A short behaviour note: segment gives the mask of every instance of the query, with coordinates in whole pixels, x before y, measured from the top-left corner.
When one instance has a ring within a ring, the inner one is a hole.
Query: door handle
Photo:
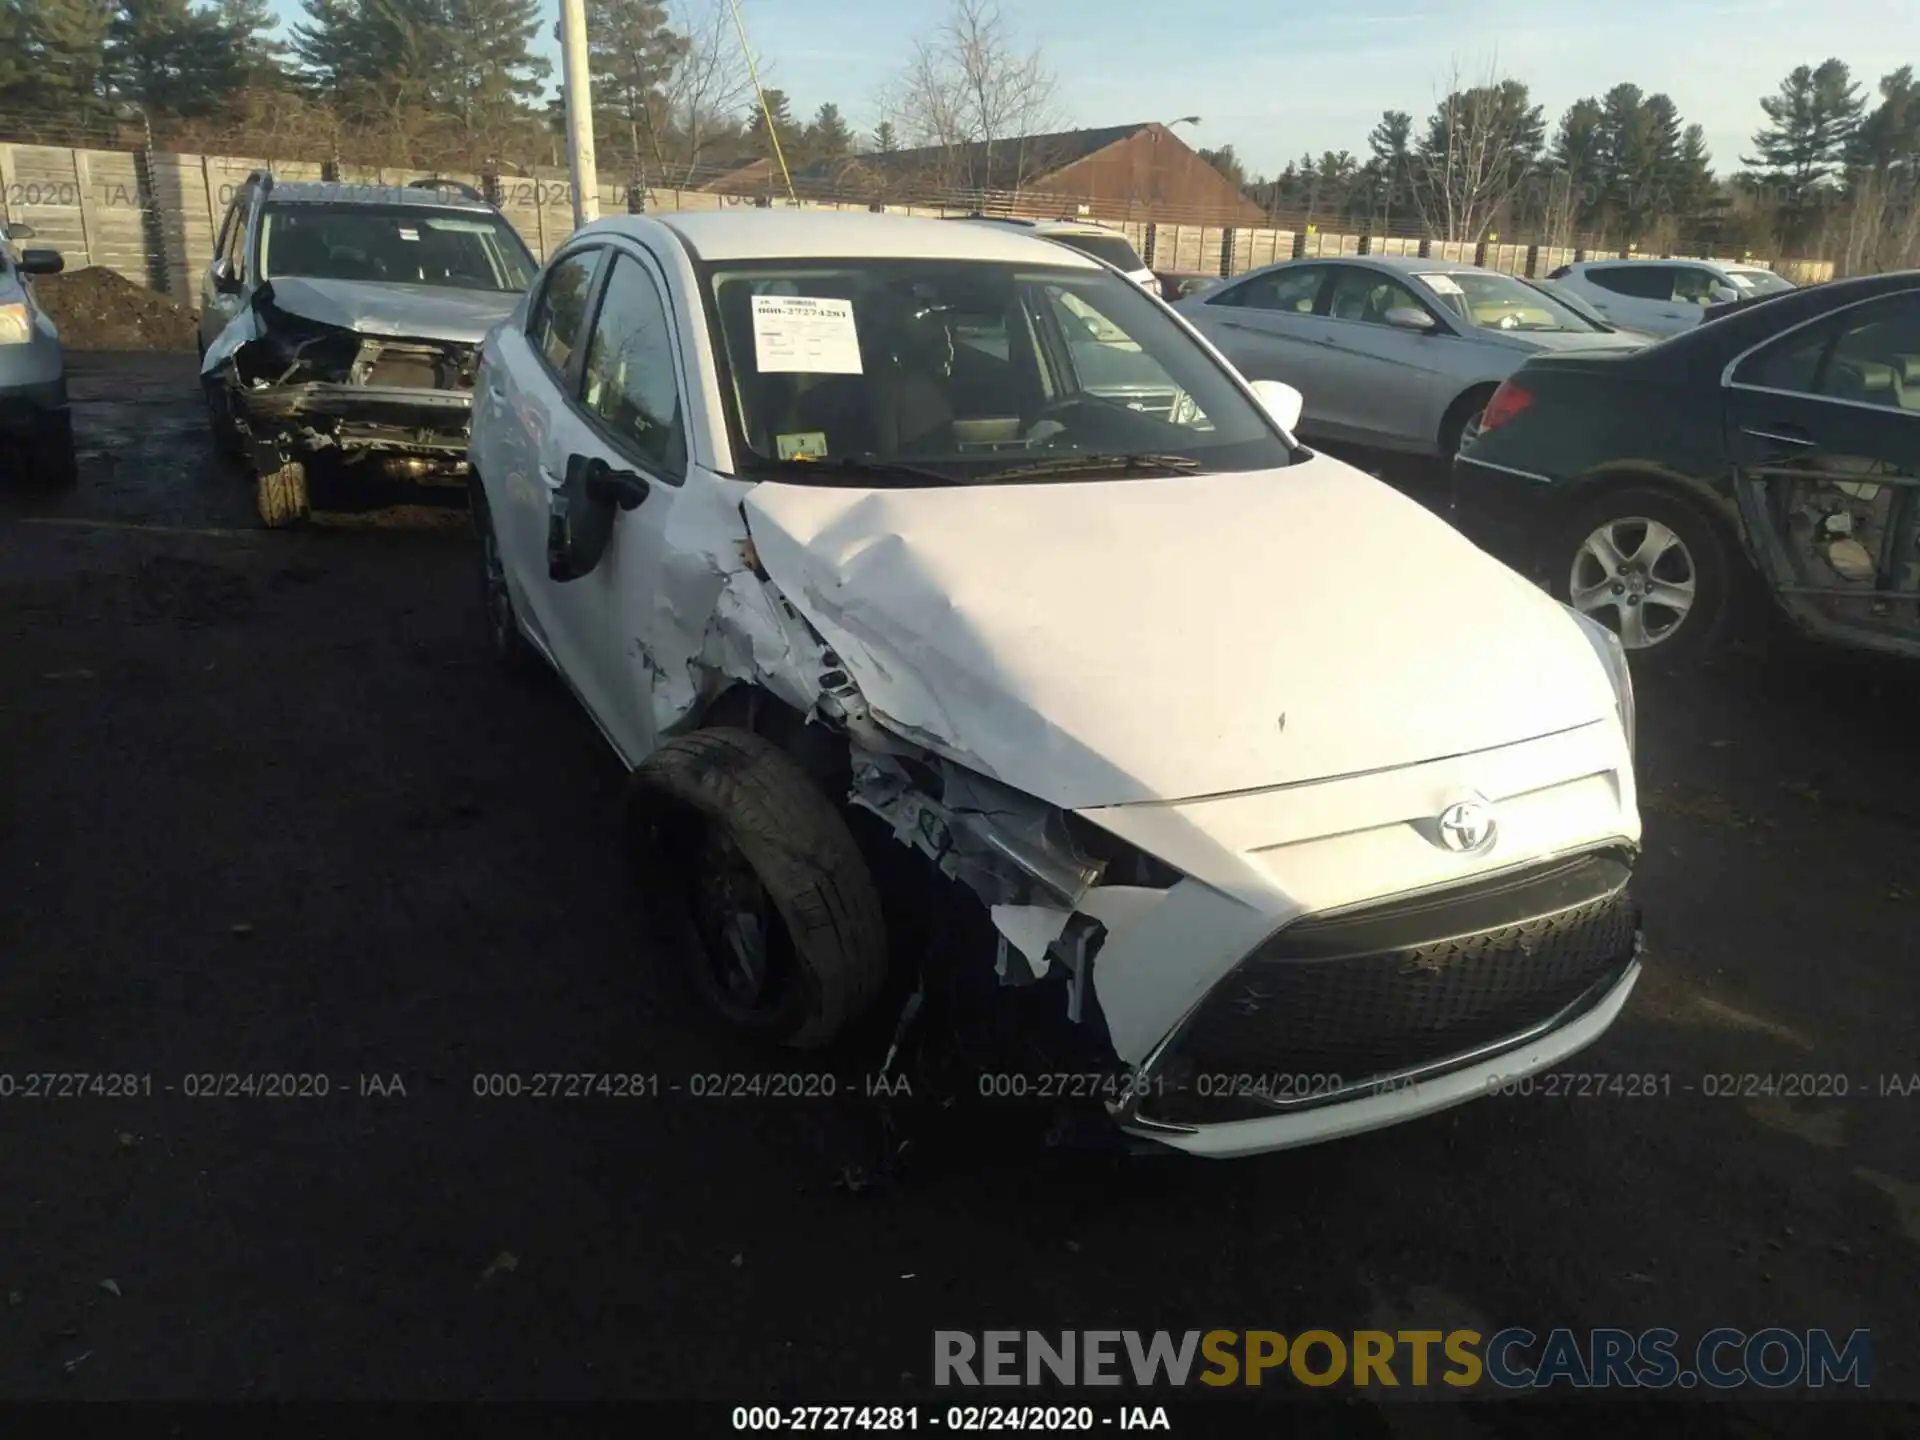
[[[1775,443],[1804,448],[1815,446],[1817,442],[1806,434],[1790,431],[1783,432],[1763,430],[1751,427],[1743,427],[1742,433],[1751,437]]]

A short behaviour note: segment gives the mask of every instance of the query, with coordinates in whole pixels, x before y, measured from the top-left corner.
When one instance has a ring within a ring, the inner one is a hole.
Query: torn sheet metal
[[[1067,809],[1155,801],[1287,784],[1490,748],[1608,718],[1615,704],[1606,678],[1585,648],[1567,644],[1567,618],[1551,598],[1494,565],[1437,515],[1336,462],[1314,458],[1279,471],[1046,484],[962,485],[884,491],[766,482],[745,500],[751,534],[766,571],[845,662],[879,721],[974,770]],[[1502,644],[1495,646],[1460,614],[1501,615]],[[1470,704],[1435,704],[1435,697],[1462,695]]]
[[[240,347],[261,337],[263,333],[261,321],[254,305],[250,303],[242,308],[206,349],[202,357],[201,374],[207,376],[217,373]]]
[[[1050,966],[1047,949],[1061,937],[1072,917],[1072,911],[1043,906],[1021,905],[994,905],[988,908],[992,922],[1026,964],[1034,980],[1045,978]]]

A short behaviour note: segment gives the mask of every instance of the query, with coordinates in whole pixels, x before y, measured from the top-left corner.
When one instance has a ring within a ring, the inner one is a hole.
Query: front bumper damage
[[[1640,835],[1631,758],[1619,724],[1602,720],[1492,749],[1378,771],[1181,801],[1145,800],[1076,811],[997,780],[978,757],[879,708],[848,669],[847,647],[815,590],[768,565],[745,487],[724,508],[691,489],[674,513],[680,561],[665,568],[658,614],[676,618],[646,639],[657,734],[688,730],[736,686],[765,694],[847,746],[842,797],[943,877],[926,905],[955,905],[929,924],[943,953],[1025,1020],[1046,1013],[1045,1050],[1023,1031],[1014,1061],[993,1056],[1002,1075],[1027,1068],[1027,1096],[1054,1095],[1142,1147],[1225,1157],[1285,1148],[1392,1124],[1488,1093],[1491,1082],[1552,1066],[1596,1039],[1619,1013],[1640,974],[1641,923],[1628,889]],[[1498,842],[1468,857],[1442,846],[1434,820],[1449,795],[1477,790],[1500,810]],[[903,692],[927,655],[888,651],[887,672]],[[902,1033],[920,1012],[918,990],[900,1019]]]
[[[265,473],[293,459],[331,456],[344,465],[365,466],[387,476],[431,484],[464,485],[478,346],[455,341],[367,334],[317,321],[276,305],[268,283],[207,352],[201,371],[217,413],[226,418],[254,468]]]

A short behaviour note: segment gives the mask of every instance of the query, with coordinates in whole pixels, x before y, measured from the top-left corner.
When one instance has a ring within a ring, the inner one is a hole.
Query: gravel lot
[[[1707,676],[1641,683],[1649,970],[1624,1019],[1575,1070],[1668,1077],[1665,1096],[1502,1097],[1357,1141],[1231,1165],[1039,1152],[968,1129],[938,1136],[900,1181],[851,1193],[835,1180],[865,1152],[860,1101],[478,1099],[476,1073],[765,1071],[767,1060],[715,1032],[650,952],[623,879],[616,763],[558,684],[516,683],[490,669],[466,536],[387,525],[276,534],[253,529],[249,488],[212,458],[187,356],[74,357],[84,481],[75,493],[0,500],[0,1070],[150,1074],[150,1097],[0,1100],[0,1396],[868,1399],[924,1388],[934,1328],[1673,1327],[1873,1329],[1878,1396],[1920,1399],[1920,1098],[1879,1093],[1882,1077],[1920,1073],[1920,683],[1913,673],[1767,642]],[[1342,1433],[1508,1433],[1521,1411],[1355,1402]],[[188,1075],[305,1072],[331,1080],[326,1099],[188,1098]],[[1689,1419],[1688,1434],[1781,1433],[1828,1423],[1807,1409],[1758,1398]],[[1708,1097],[1703,1076],[1776,1071],[1846,1076],[1844,1097]],[[1897,1424],[1886,1412],[1854,1412],[1846,1428]],[[361,1094],[366,1075],[405,1092]]]

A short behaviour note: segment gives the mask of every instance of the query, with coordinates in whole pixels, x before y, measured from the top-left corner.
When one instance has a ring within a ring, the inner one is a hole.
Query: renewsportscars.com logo
[[[1827,1330],[1716,1328],[1687,1347],[1674,1329],[1551,1329],[1543,1334],[1512,1326],[1486,1336],[1473,1330],[1247,1331],[935,1331],[932,1370],[935,1386],[1257,1387],[1268,1381],[1309,1386],[1472,1387],[1486,1383],[1504,1389],[1592,1388],[1691,1389],[1870,1387],[1872,1380],[1872,1336],[1862,1328],[1841,1336]]]

